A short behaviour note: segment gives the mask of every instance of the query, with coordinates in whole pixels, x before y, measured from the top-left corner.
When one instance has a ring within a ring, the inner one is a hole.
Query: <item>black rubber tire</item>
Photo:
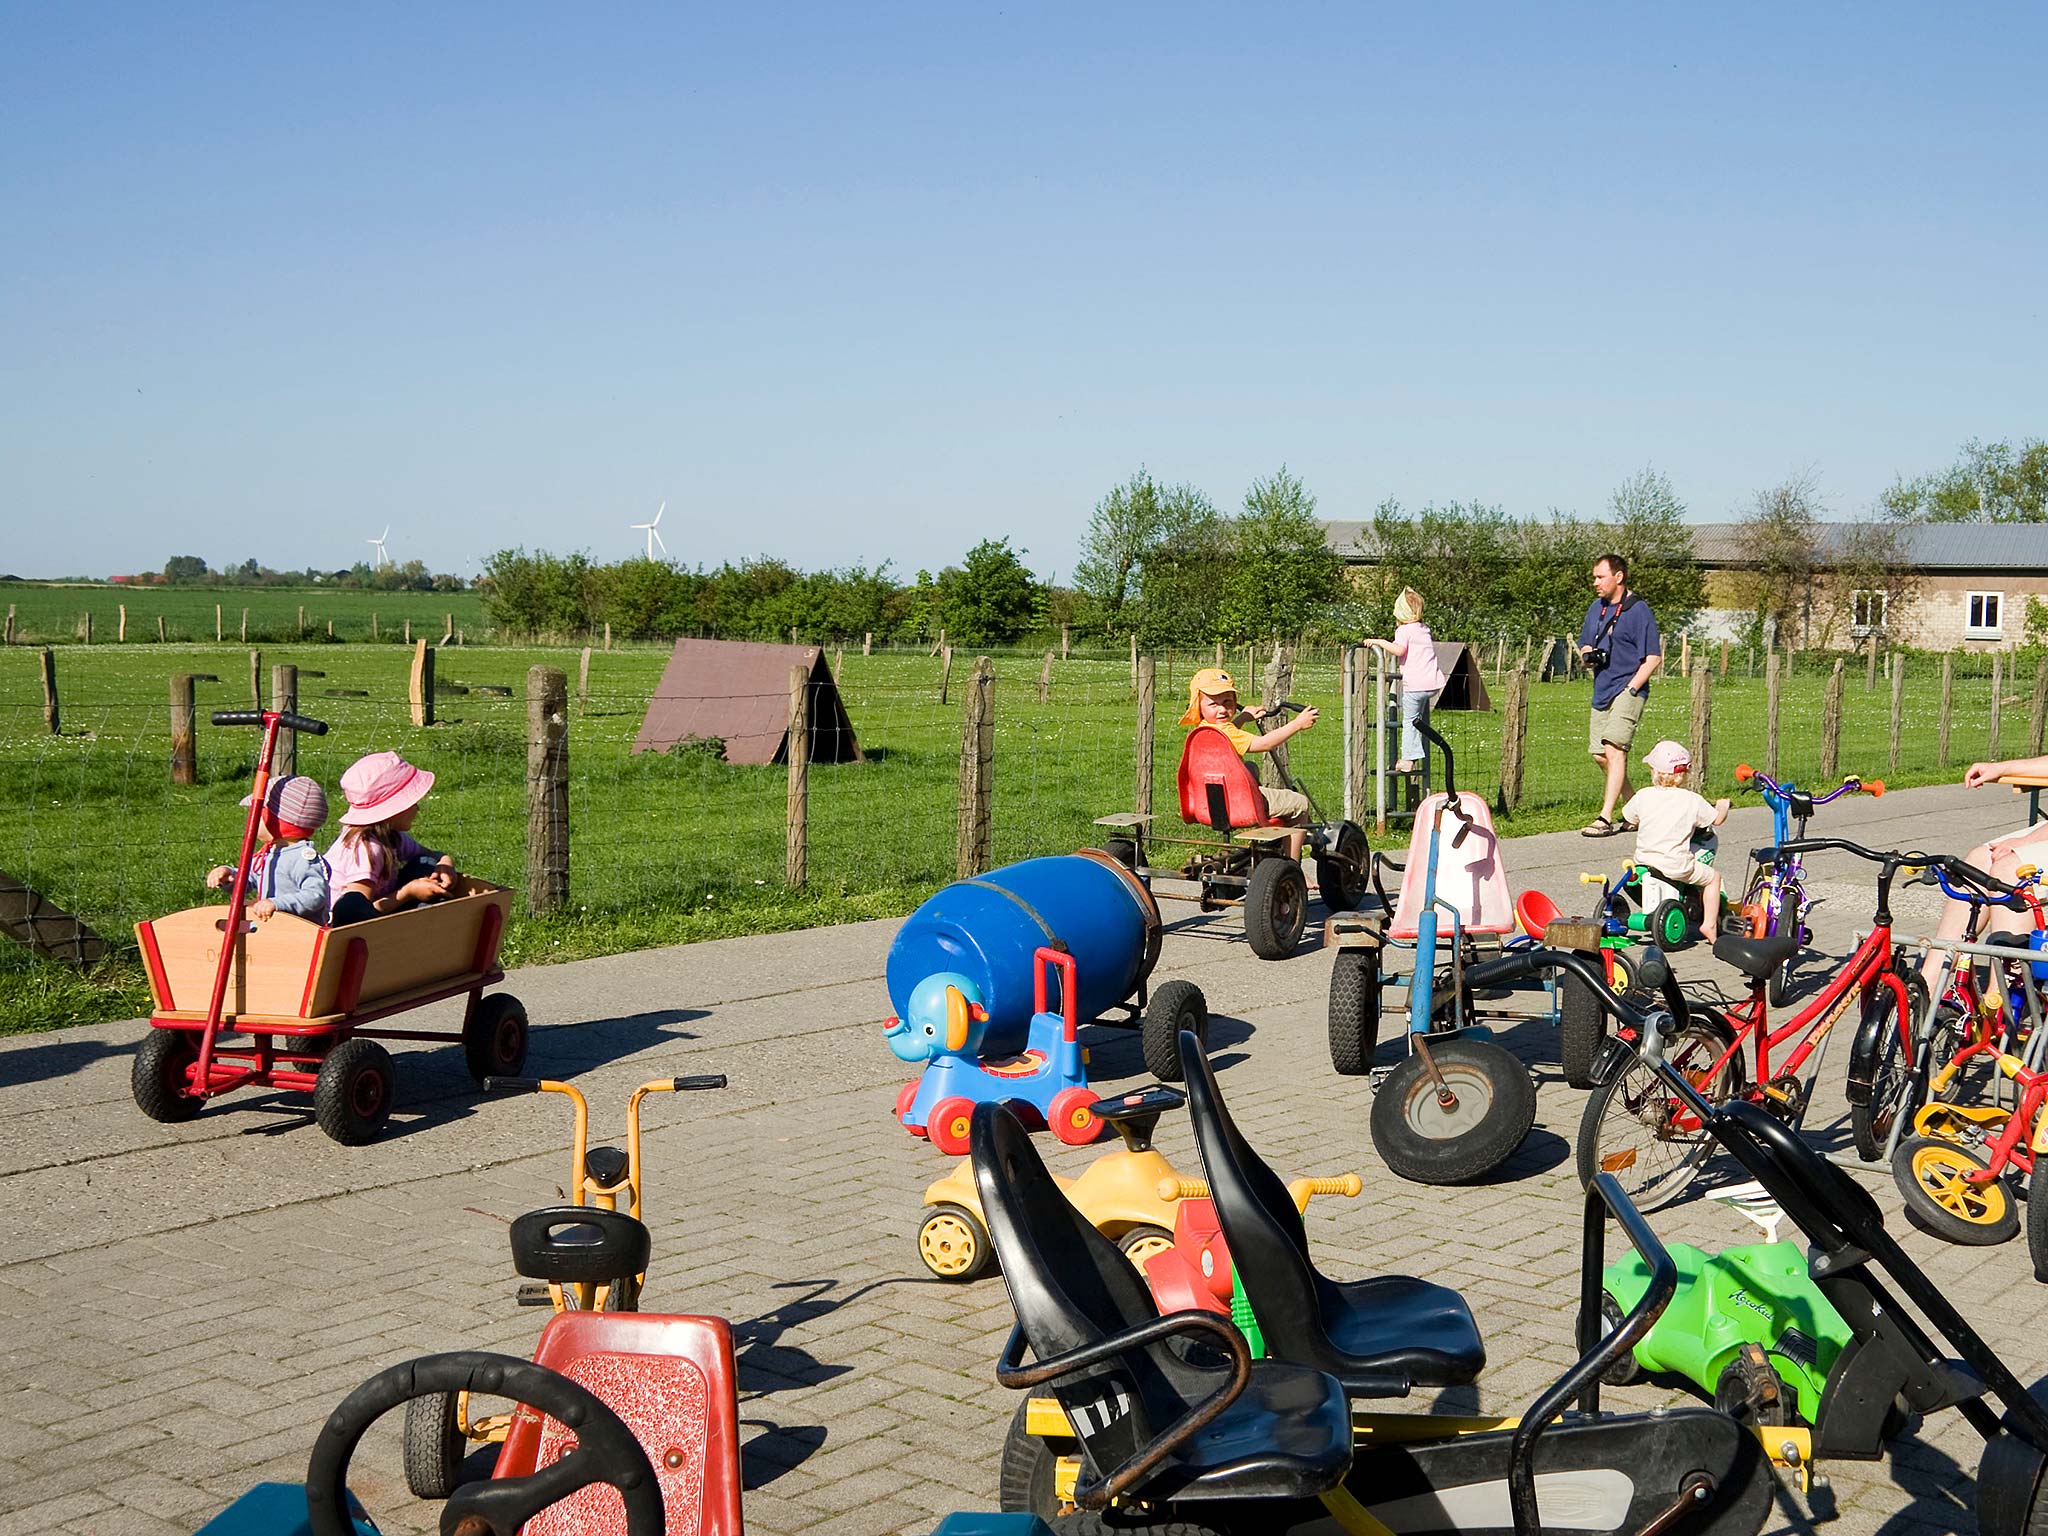
[[[1690,920],[1681,901],[1668,899],[1660,903],[1652,916],[1650,931],[1652,939],[1662,948],[1668,950],[1679,948],[1688,942],[1690,930]]]
[[[1122,1510],[1101,1513],[1078,1511],[1047,1521],[1055,1536],[1222,1536],[1222,1527],[1174,1517],[1169,1507],[1167,1512],[1152,1517]]]
[[[458,1395],[453,1392],[411,1399],[406,1404],[403,1437],[403,1464],[407,1485],[414,1498],[444,1501],[460,1485],[462,1465],[469,1445],[459,1426]]]
[[[2048,1500],[2042,1499],[2044,1457],[2014,1430],[2007,1414],[2007,1431],[1987,1441],[1976,1474],[1976,1511],[1980,1536],[2048,1536]]]
[[[1128,869],[1136,870],[1138,860],[1136,839],[1128,838],[1112,838],[1105,841],[1105,851],[1114,860]]]
[[[528,1051],[529,1028],[526,1010],[516,997],[501,992],[480,998],[463,1028],[463,1044],[468,1071],[480,1086],[489,1076],[519,1076],[524,1068]]]
[[[1626,1105],[1650,1102],[1646,1095],[1665,1096],[1661,1081],[1649,1067],[1631,1055],[1607,1082],[1596,1087],[1586,1100],[1576,1138],[1576,1167],[1582,1186],[1588,1186],[1599,1171],[1615,1172],[1632,1201],[1644,1212],[1672,1203],[1688,1188],[1715,1151],[1712,1137],[1702,1131],[1664,1180],[1644,1189],[1634,1189],[1618,1168],[1602,1169],[1601,1130],[1617,1097]],[[1733,1034],[1723,1019],[1701,1008],[1669,1039],[1666,1055],[1699,1075],[1726,1051]],[[1742,1055],[1732,1055],[1715,1082],[1700,1089],[1712,1102],[1722,1103],[1740,1093],[1746,1075]],[[1660,1130],[1657,1141],[1665,1142]]]
[[[1561,1071],[1568,1085],[1577,1090],[1595,1086],[1594,1067],[1607,1038],[1607,1015],[1590,986],[1572,972],[1562,972],[1558,979],[1559,1033],[1559,1059]]]
[[[2026,1236],[2035,1279],[2040,1282],[2048,1282],[2048,1171],[2048,1156],[2037,1156],[2034,1169],[2029,1179],[2026,1223]]]
[[[332,1140],[344,1145],[363,1145],[374,1139],[388,1120],[396,1081],[390,1054],[374,1041],[352,1037],[338,1043],[323,1062],[315,1087],[315,1120]]]
[[[1645,1374],[1631,1349],[1600,1375],[1602,1384],[1620,1387],[1631,1385],[1641,1380]],[[1605,1334],[1610,1334],[1621,1324],[1625,1315],[1617,1300],[1610,1294],[1603,1292],[1600,1312]]]
[[[1174,1233],[1163,1226],[1141,1223],[1126,1230],[1117,1240],[1117,1247],[1143,1276],[1145,1262],[1163,1248],[1171,1248],[1174,1242]]]
[[[1535,1122],[1536,1091],[1528,1070],[1512,1052],[1494,1042],[1457,1037],[1433,1041],[1428,1048],[1439,1071],[1459,1095],[1478,1094],[1480,1103],[1464,1098],[1448,1123],[1437,1108],[1435,1088],[1418,1051],[1399,1063],[1375,1093],[1370,1118],[1371,1137],[1381,1157],[1396,1174],[1417,1184],[1444,1185],[1468,1182],[1492,1171],[1516,1151]]]
[[[1913,1070],[1913,1059],[1900,1040],[1896,1020],[1898,1001],[1888,986],[1879,986],[1874,992],[1863,1016],[1866,1025],[1874,1015],[1879,1019],[1879,1032],[1871,1070],[1872,1089],[1868,1101],[1850,1105],[1850,1122],[1853,1142],[1859,1158],[1872,1163],[1882,1156],[1894,1122],[1903,1115],[1909,1125],[1925,1094],[1925,1084]]]
[[[1785,1007],[1794,990],[1794,972],[1801,952],[1795,948],[1794,953],[1772,970],[1768,979],[1768,1001],[1772,1007]],[[1798,934],[1801,921],[1799,897],[1795,894],[1789,897],[1786,908],[1779,915],[1776,932]]]
[[[153,1121],[170,1124],[187,1122],[199,1114],[204,1102],[185,1091],[189,1081],[185,1071],[199,1057],[195,1034],[190,1031],[152,1028],[139,1046],[131,1068],[131,1089],[136,1106]]]
[[[1318,857],[1315,861],[1317,890],[1328,912],[1355,910],[1370,890],[1368,865],[1369,851],[1366,834],[1354,823],[1342,822],[1332,843],[1335,857]]]
[[[1244,903],[1244,928],[1250,948],[1259,959],[1284,960],[1293,954],[1306,922],[1308,893],[1306,877],[1297,861],[1279,855],[1257,859],[1249,877]]]
[[[966,1283],[986,1272],[993,1258],[992,1244],[984,1222],[967,1208],[943,1202],[927,1212],[920,1225],[916,1239],[920,1260],[935,1277],[954,1283]]]
[[[1160,1081],[1177,1082],[1183,1077],[1177,1039],[1182,1028],[1195,1032],[1206,1053],[1208,1017],[1205,996],[1197,985],[1185,980],[1171,980],[1151,992],[1140,1023],[1141,1047],[1147,1071]]]
[[[1381,1015],[1381,982],[1376,951],[1359,948],[1340,948],[1334,959],[1328,998],[1328,1030],[1332,1065],[1339,1075],[1358,1076],[1368,1074],[1376,1048]]]
[[[1061,1456],[1077,1454],[1079,1442],[1071,1438],[1042,1439],[1025,1431],[1028,1400],[1020,1401],[1007,1430],[1000,1460],[998,1506],[1001,1512],[1032,1514],[1049,1521],[1057,1518],[1060,1506],[1055,1490],[1056,1463]]]
[[[1986,1167],[1986,1162],[1972,1147],[1911,1135],[1901,1140],[1892,1158],[1893,1179],[1903,1195],[1908,1221],[1943,1239],[1962,1246],[1993,1246],[2010,1240],[2019,1231],[2019,1217],[2013,1191],[2002,1178],[1985,1185],[1981,1219],[1967,1219],[1951,1212],[1921,1185],[1915,1163],[1925,1155],[1953,1166]]]

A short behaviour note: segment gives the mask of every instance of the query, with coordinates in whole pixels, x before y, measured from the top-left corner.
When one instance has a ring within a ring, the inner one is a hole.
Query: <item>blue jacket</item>
[[[1594,676],[1593,708],[1606,708],[1624,691],[1639,665],[1650,655],[1661,655],[1661,637],[1650,605],[1637,594],[1625,589],[1618,615],[1613,605],[1596,598],[1588,609],[1580,633],[1580,646],[1599,646],[1609,651],[1608,665]],[[1646,682],[1641,694],[1646,698],[1649,690]],[[1609,619],[1613,619],[1612,632],[1608,633]]]
[[[262,850],[249,875],[248,888],[251,897],[269,899],[278,911],[290,913],[320,924],[327,920],[329,900],[329,870],[326,862],[311,841],[272,844]]]

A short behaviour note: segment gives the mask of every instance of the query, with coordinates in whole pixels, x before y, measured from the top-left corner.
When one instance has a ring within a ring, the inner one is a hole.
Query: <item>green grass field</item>
[[[374,618],[378,640],[401,643],[409,620],[416,638],[439,640],[449,619],[471,639],[483,638],[489,625],[478,593],[389,592],[337,587],[283,588],[140,587],[0,582],[0,610],[15,609],[17,642],[65,643],[79,638],[84,614],[91,613],[95,645],[117,643],[122,605],[127,609],[127,643],[136,645],[157,643],[157,619],[162,616],[168,641],[179,644],[215,641],[217,606],[222,633],[229,642],[239,639],[245,610],[250,641],[323,641],[331,621],[336,640],[371,640]],[[304,607],[306,631],[299,633],[299,610]]]
[[[633,756],[629,748],[668,651],[648,647],[594,655],[589,700],[570,728],[572,898],[566,911],[514,921],[504,957],[515,965],[742,932],[794,928],[905,911],[953,873],[964,656],[956,656],[950,699],[938,702],[938,661],[906,652],[844,658],[841,687],[866,762],[811,768],[809,884],[799,893],[784,886],[786,771],[729,766],[701,752]],[[0,651],[0,866],[89,921],[119,952],[88,975],[39,961],[0,938],[0,1033],[137,1014],[148,1006],[129,925],[201,901],[204,870],[235,855],[258,733],[200,725],[198,785],[169,784],[167,680],[176,671],[217,673],[198,693],[201,712],[249,704],[246,647],[99,645],[58,650],[63,733],[46,732],[35,651]],[[299,768],[323,780],[339,814],[339,773],[362,752],[395,747],[439,776],[416,831],[482,877],[524,885],[526,677],[537,663],[576,675],[577,651],[450,647],[436,657],[444,694],[433,728],[412,727],[406,701],[408,656],[395,648],[325,645],[264,648],[264,664],[301,665],[300,708],[331,723],[330,735],[301,742]],[[1126,659],[1057,663],[1049,701],[1036,699],[1042,653],[996,657],[994,835],[997,863],[1101,841],[1093,817],[1132,806],[1135,718]],[[1947,767],[1937,741],[1939,661],[1910,663],[1899,771],[1885,763],[1889,693],[1852,670],[1845,695],[1841,768],[1906,784],[1947,780],[1988,749],[1989,676],[1958,673]],[[1515,833],[1578,825],[1597,805],[1597,784],[1585,750],[1587,684],[1533,685],[1524,803],[1504,824]],[[1331,815],[1341,808],[1342,715],[1334,653],[1303,661],[1293,695],[1324,706],[1322,722],[1293,743],[1294,769]],[[1717,687],[1708,794],[1729,793],[1737,761],[1764,761],[1764,683],[1734,677]],[[1784,687],[1779,767],[1807,781],[1819,772],[1823,671],[1805,658]],[[1186,674],[1207,657],[1161,657],[1153,774],[1155,810],[1171,819]],[[1460,783],[1491,793],[1499,783],[1499,711],[1437,717],[1457,751]],[[1687,732],[1687,688],[1675,680],[1656,686],[1638,747]],[[2026,751],[2030,700],[2007,689],[2003,750]],[[1589,857],[1620,859],[1624,844],[1589,845]]]

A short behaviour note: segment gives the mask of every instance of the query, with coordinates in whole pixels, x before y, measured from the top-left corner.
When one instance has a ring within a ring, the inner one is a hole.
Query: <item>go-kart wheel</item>
[[[468,1443],[460,1425],[459,1394],[448,1392],[413,1398],[406,1403],[403,1442],[403,1466],[408,1489],[417,1499],[446,1499],[461,1482],[460,1471]]]
[[[1128,869],[1135,870],[1138,864],[1138,844],[1133,838],[1112,838],[1105,841],[1105,850],[1111,858]]]
[[[1600,1375],[1603,1385],[1626,1386],[1641,1380],[1644,1373],[1632,1349],[1624,1354]],[[1600,1309],[1604,1337],[1614,1332],[1624,1320],[1625,1314],[1617,1300],[1610,1294],[1603,1292]]]
[[[1093,1143],[1101,1134],[1106,1124],[1093,1110],[1098,1094],[1084,1085],[1063,1089],[1054,1096],[1046,1113],[1047,1126],[1063,1144],[1079,1146]]]
[[[1891,1160],[1894,1179],[1904,1197],[1907,1216],[1915,1224],[1952,1243],[1969,1246],[1988,1246],[2006,1242],[2018,1232],[2019,1218],[2011,1192],[2001,1178],[1972,1183],[1967,1176],[1989,1166],[1975,1150],[1961,1144],[1912,1135],[1901,1140]]]
[[[1338,1074],[1356,1076],[1368,1073],[1375,1052],[1381,1012],[1381,988],[1377,952],[1358,948],[1341,948],[1334,959],[1328,998],[1328,1032],[1332,1064]]]
[[[1355,824],[1347,821],[1339,824],[1328,855],[1316,857],[1315,867],[1317,890],[1327,911],[1355,910],[1370,890],[1368,865],[1369,853],[1365,832]]]
[[[1147,1261],[1159,1253],[1170,1250],[1175,1246],[1172,1232],[1163,1227],[1150,1224],[1139,1224],[1128,1229],[1118,1240],[1119,1249],[1143,1277]]]
[[[904,1124],[904,1116],[910,1112],[921,1084],[919,1080],[913,1080],[904,1085],[897,1095],[895,1103],[895,1115],[900,1125],[912,1135],[921,1138],[927,1137],[928,1133],[926,1127]]]
[[[1198,986],[1186,980],[1172,980],[1151,993],[1140,1024],[1141,1045],[1147,1071],[1158,1080],[1168,1082],[1179,1081],[1183,1075],[1178,1048],[1178,1033],[1184,1029],[1193,1031],[1206,1047],[1208,1016],[1205,997]]]
[[[1047,1521],[1053,1536],[1222,1536],[1219,1527],[1166,1514],[1151,1518],[1129,1515],[1121,1510],[1111,1513],[1078,1510]]]
[[[1595,1087],[1595,1065],[1607,1038],[1607,1016],[1591,987],[1576,974],[1566,971],[1558,976],[1559,1061],[1562,1073],[1569,1087],[1582,1089]],[[1617,973],[1617,990],[1623,990],[1626,984]]]
[[[1659,946],[1668,949],[1680,947],[1686,942],[1690,929],[1690,922],[1682,901],[1668,899],[1658,904],[1652,917],[1651,932]]]
[[[928,1115],[925,1129],[933,1147],[950,1156],[966,1155],[970,1150],[969,1139],[973,1102],[963,1097],[956,1096],[943,1099],[933,1106]]]
[[[516,997],[498,992],[479,999],[463,1026],[463,1044],[467,1067],[472,1077],[481,1085],[490,1076],[519,1076],[524,1067],[528,1049],[529,1026],[526,1010]]]
[[[1536,1094],[1529,1072],[1514,1054],[1492,1042],[1453,1036],[1431,1044],[1427,1049],[1456,1103],[1445,1107],[1417,1049],[1396,1066],[1375,1094],[1370,1117],[1371,1137],[1382,1158],[1397,1175],[1415,1182],[1439,1186],[1477,1179],[1503,1163],[1520,1145],[1535,1122]]]
[[[928,1269],[940,1279],[962,1282],[974,1279],[986,1271],[992,1258],[992,1245],[984,1224],[971,1211],[953,1204],[938,1204],[927,1213],[917,1235],[919,1255]]]
[[[2002,1432],[1987,1440],[1976,1476],[1976,1511],[1980,1536],[2048,1536],[2048,1479],[2044,1479],[2044,1455],[2021,1434],[2010,1411],[2002,1417]],[[2048,1381],[2035,1381],[2028,1393],[2038,1404],[2048,1400]]]
[[[150,1118],[161,1123],[180,1123],[196,1117],[205,1102],[189,1093],[189,1070],[198,1060],[196,1037],[193,1031],[151,1028],[137,1050],[131,1070],[131,1090],[137,1107]]]
[[[346,1477],[351,1454],[369,1427],[392,1408],[416,1398],[470,1392],[512,1398],[557,1420],[575,1435],[575,1447],[551,1465],[531,1475],[460,1486],[447,1498],[441,1529],[513,1533],[542,1510],[597,1482],[617,1488],[624,1503],[625,1536],[662,1536],[666,1518],[654,1470],[634,1435],[600,1399],[570,1379],[531,1362],[479,1351],[425,1356],[389,1368],[354,1390],[328,1418],[313,1449],[306,1476],[307,1511],[313,1536],[352,1536],[356,1529],[347,1509]]]
[[[335,1141],[345,1145],[361,1145],[373,1140],[388,1120],[393,1098],[394,1074],[390,1055],[374,1041],[352,1037],[337,1044],[323,1062],[315,1084],[315,1117],[319,1127]]]
[[[1244,900],[1244,925],[1248,942],[1255,955],[1266,960],[1286,959],[1293,954],[1306,922],[1307,882],[1299,863],[1280,854],[1258,859],[1251,870]]]
[[[1078,1440],[1068,1436],[1039,1436],[1030,1433],[1027,1427],[1029,1400],[1019,1403],[1006,1433],[1000,1461],[998,1507],[1003,1513],[1032,1514],[1049,1521],[1058,1517],[1061,1505],[1056,1486],[1057,1462],[1062,1457],[1078,1454]]]
[[[1797,1421],[1795,1390],[1783,1380],[1759,1345],[1747,1344],[1723,1367],[1714,1387],[1713,1406],[1749,1428],[1783,1426]]]

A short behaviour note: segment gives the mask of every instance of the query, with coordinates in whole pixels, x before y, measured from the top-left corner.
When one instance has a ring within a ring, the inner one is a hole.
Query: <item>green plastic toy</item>
[[[1668,1372],[1689,1379],[1723,1411],[1753,1424],[1815,1424],[1826,1379],[1852,1337],[1847,1325],[1810,1278],[1805,1250],[1792,1241],[1733,1247],[1714,1255],[1682,1242],[1667,1245],[1680,1277],[1674,1299],[1627,1360],[1606,1378],[1617,1385],[1638,1379],[1642,1371]],[[1634,1254],[1604,1269],[1606,1322],[1611,1329],[1643,1297],[1649,1282],[1648,1268]]]

